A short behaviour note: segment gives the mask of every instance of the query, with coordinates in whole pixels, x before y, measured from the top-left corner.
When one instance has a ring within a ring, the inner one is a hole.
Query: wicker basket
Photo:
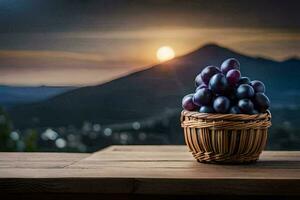
[[[197,161],[205,163],[234,164],[238,164],[255,162],[264,148],[267,140],[267,133],[268,129],[271,125],[271,116],[270,112],[262,114],[251,115],[243,114],[211,114],[187,111],[183,110],[181,114],[181,125],[184,130],[185,141],[190,150]]]

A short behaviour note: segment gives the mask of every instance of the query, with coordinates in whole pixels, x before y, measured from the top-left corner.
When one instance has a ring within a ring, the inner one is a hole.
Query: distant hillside
[[[24,106],[18,106],[11,110],[10,113],[16,126],[20,128],[35,126],[43,126],[80,125],[85,120],[102,124],[121,123],[144,119],[154,116],[160,115],[170,110],[175,109],[180,110],[181,103],[181,99],[183,95],[194,91],[194,78],[206,65],[220,65],[222,61],[230,57],[236,57],[241,63],[242,75],[251,77],[253,79],[263,80],[266,85],[268,95],[270,96],[274,106],[282,106],[295,104],[299,103],[298,97],[300,89],[300,62],[294,60],[291,62],[277,62],[270,60],[259,58],[255,58],[243,55],[231,50],[212,44],[208,44],[188,54],[172,60],[109,82],[101,85],[79,88],[40,102]],[[39,119],[39,124],[33,124],[34,119]]]
[[[27,86],[14,86],[0,85],[0,105],[6,107],[10,107],[21,104],[26,104],[44,100],[54,96],[70,90],[75,89],[75,87],[66,87],[60,86],[62,87],[46,86],[31,86],[33,87]]]

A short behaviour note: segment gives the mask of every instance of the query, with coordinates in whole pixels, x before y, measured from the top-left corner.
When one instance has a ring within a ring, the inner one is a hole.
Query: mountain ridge
[[[158,64],[153,66],[117,79],[99,85],[82,87],[77,89],[60,94],[52,98],[28,105],[24,106],[17,106],[9,111],[17,127],[22,128],[36,126],[59,126],[72,124],[79,125],[86,120],[102,124],[121,123],[146,119],[157,114],[166,112],[171,109],[180,109],[181,99],[183,95],[193,92],[194,88],[193,82],[195,77],[205,66],[210,65],[220,66],[221,62],[230,57],[234,57],[241,61],[242,74],[264,81],[268,89],[267,94],[272,96],[275,101],[283,98],[278,93],[285,88],[299,89],[297,77],[297,73],[291,71],[292,66],[287,64],[266,59],[255,58],[238,53],[233,50],[214,44],[208,44],[192,52],[163,63]],[[281,84],[277,79],[281,79],[283,73],[291,80]],[[38,119],[39,123],[37,125],[33,119]],[[268,75],[272,72],[272,76]]]
[[[21,104],[25,104],[40,101],[54,96],[76,88],[77,87],[67,86],[26,86],[6,85],[2,84],[1,86],[0,84],[0,105],[6,107],[10,107],[15,106]]]

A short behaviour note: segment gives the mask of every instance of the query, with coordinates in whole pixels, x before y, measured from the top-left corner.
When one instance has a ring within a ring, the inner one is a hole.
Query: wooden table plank
[[[29,178],[31,179],[0,179],[1,190],[1,194],[6,193],[59,193],[70,193],[77,194],[81,193],[104,194],[136,194],[159,195],[239,195],[268,196],[279,195],[292,196],[296,195],[299,196],[299,180],[277,180],[267,180],[257,181],[256,179],[242,180],[238,181],[233,179],[202,179],[202,181],[195,179],[162,179],[142,178],[136,179],[128,178],[93,178],[89,179],[85,178],[72,178],[64,179],[60,178],[50,179],[45,178],[39,179]]]
[[[10,153],[0,153],[0,169],[3,168],[12,168],[10,169],[19,168],[32,168],[30,169],[39,168],[62,168],[72,164],[89,156],[90,156],[90,154],[78,153],[12,153],[8,152]]]
[[[110,152],[112,151],[117,152],[183,152],[189,149],[188,148],[188,147],[184,145],[112,145],[114,146],[110,146],[98,152],[96,152],[93,154],[102,153],[105,151]]]
[[[144,166],[127,168],[122,166],[116,167],[102,167],[91,169],[80,169],[32,169],[18,168],[8,169],[10,168],[0,169],[0,178],[111,178],[143,178],[186,179],[197,179],[201,182],[201,179],[233,179],[237,180],[242,179],[267,179],[271,180],[278,179],[293,179],[300,180],[299,175],[300,169],[293,169],[286,171],[286,169],[264,169],[252,168],[240,169],[236,168],[232,169],[228,169],[215,168],[211,169],[199,168],[195,169],[191,168],[172,168],[166,169],[166,167],[157,167],[149,168]]]
[[[14,154],[0,153],[0,191],[18,193],[34,193],[38,192],[59,193],[119,194],[158,195],[270,195],[300,195],[300,152],[276,151],[263,151],[260,161],[255,164],[247,165],[217,165],[197,163],[187,150],[186,146],[113,146],[92,154],[59,154],[55,155],[18,153]],[[38,163],[35,168],[29,165],[30,161]],[[58,163],[49,168],[49,162]],[[17,164],[7,165],[11,162]]]

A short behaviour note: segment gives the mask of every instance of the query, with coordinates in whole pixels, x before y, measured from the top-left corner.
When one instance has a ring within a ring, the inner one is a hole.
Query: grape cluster
[[[248,77],[241,77],[240,64],[238,60],[234,58],[229,58],[223,62],[220,68],[213,66],[208,66],[202,70],[202,72],[196,76],[195,81],[196,89],[194,93],[186,95],[182,100],[182,106],[185,110],[192,111],[198,111],[202,113],[215,113],[246,114],[257,114],[266,112],[270,105],[270,102],[268,98],[265,94],[265,86],[261,81],[255,80],[251,81]]]

